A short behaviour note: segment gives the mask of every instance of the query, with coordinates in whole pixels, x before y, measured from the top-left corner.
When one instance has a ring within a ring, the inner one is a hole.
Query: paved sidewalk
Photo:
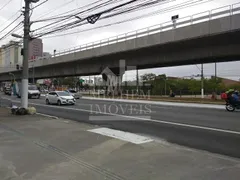
[[[141,144],[136,144],[110,137],[97,134],[89,131],[100,127],[63,119],[55,119],[42,116],[16,116],[10,115],[7,109],[0,108],[0,180],[78,180],[82,179],[87,180],[106,180],[104,179],[119,180],[123,179],[130,180],[144,180],[148,179],[155,180],[177,180],[181,179],[188,180],[211,180],[213,179],[224,180],[228,179],[235,180],[240,180],[240,159],[236,159],[228,157],[190,149],[168,143],[158,139],[153,141]]]

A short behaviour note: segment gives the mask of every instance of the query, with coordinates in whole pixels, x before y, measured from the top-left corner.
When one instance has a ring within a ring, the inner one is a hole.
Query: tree
[[[191,93],[196,95],[197,94],[199,93],[200,95],[201,87],[201,82],[200,81],[195,79],[191,79],[189,82],[188,88]]]
[[[151,81],[155,79],[156,75],[156,74],[151,73],[147,73],[141,76],[141,79],[144,83],[144,81]]]

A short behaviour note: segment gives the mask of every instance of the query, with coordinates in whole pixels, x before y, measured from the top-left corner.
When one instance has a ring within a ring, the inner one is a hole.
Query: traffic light
[[[18,71],[20,68],[20,67],[17,63],[16,68]]]

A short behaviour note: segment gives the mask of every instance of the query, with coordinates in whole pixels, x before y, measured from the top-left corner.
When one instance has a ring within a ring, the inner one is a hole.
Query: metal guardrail
[[[208,21],[219,18],[229,16],[240,13],[240,3],[236,3],[231,5],[225,6],[208,11],[203,12],[199,13],[193,15],[178,19],[176,23],[174,25],[172,21],[170,21],[145,28],[133,31],[116,36],[111,37],[106,39],[85,44],[61,51],[55,54],[56,58],[58,56],[66,55],[66,54],[78,52],[91,49],[108,45],[133,39],[140,37],[146,36],[176,28],[185,27],[183,26],[188,26],[202,22]]]

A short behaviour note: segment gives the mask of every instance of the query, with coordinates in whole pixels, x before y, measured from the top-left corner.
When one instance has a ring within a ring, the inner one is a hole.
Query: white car
[[[28,87],[28,98],[30,99],[34,97],[37,97],[35,98],[39,99],[41,95],[39,89],[38,91],[38,87],[34,84],[29,84]],[[21,91],[22,87],[21,83],[18,83],[18,89],[17,94],[16,94],[18,98],[21,98]]]
[[[82,94],[74,90],[68,89],[70,90],[65,90],[65,92],[69,93],[71,95],[76,99],[80,99],[82,96]]]
[[[53,92],[49,92],[46,96],[46,104],[56,104],[60,106],[61,105],[68,105],[66,104],[74,105],[76,101],[75,98],[68,93],[64,91],[51,91]]]

